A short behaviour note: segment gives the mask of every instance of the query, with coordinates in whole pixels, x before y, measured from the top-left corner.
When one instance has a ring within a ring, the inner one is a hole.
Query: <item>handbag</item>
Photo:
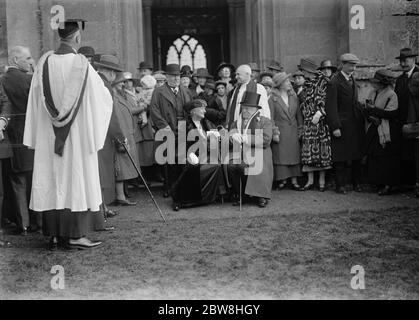
[[[403,125],[402,129],[403,137],[406,139],[417,139],[419,136],[419,122],[415,122],[417,123],[410,123]]]

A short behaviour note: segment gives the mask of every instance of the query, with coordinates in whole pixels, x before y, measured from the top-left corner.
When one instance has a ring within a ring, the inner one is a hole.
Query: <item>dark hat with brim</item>
[[[261,71],[258,65],[256,64],[258,63],[252,62],[248,63],[248,64],[250,67],[252,71],[259,72]]]
[[[119,66],[119,62],[117,57],[112,55],[104,55],[104,54],[100,56],[100,60],[95,62],[94,63],[96,67],[101,67],[116,71],[118,71],[122,72],[124,70]]]
[[[307,58],[304,58],[300,60],[300,64],[296,67],[298,67],[298,69],[303,70],[310,73],[316,74],[317,72],[317,67],[316,63],[312,60]]]
[[[121,82],[123,82],[129,80],[133,80],[132,73],[130,72],[121,72],[117,74],[116,78],[112,84],[115,85]]]
[[[331,72],[336,72],[337,68],[338,67],[334,66],[330,60],[325,60],[323,61],[322,61],[319,68],[317,69],[320,70],[329,69],[333,71]]]
[[[153,70],[153,67],[149,62],[143,61],[141,63],[140,61],[139,67],[137,69],[141,70],[142,69],[146,69]]]
[[[250,106],[254,107],[261,108],[261,106],[259,106],[259,102],[261,95],[255,92],[250,91],[246,91],[244,94],[243,100],[239,103],[243,106]]]
[[[205,78],[210,79],[208,78],[213,78],[209,73],[207,69],[205,68],[201,68],[197,69],[196,73],[196,77],[199,78]]]
[[[284,72],[279,72],[281,73],[277,73],[273,78],[273,82],[274,86],[272,87],[276,88],[280,87],[283,82],[287,79],[291,77],[291,75]]]
[[[179,64],[168,64],[165,71],[167,75],[173,75],[178,76],[182,73],[180,73],[180,68]]]
[[[218,80],[215,84],[216,89],[219,85],[224,85],[222,86],[227,87],[227,83],[224,81],[219,80],[219,82]]]
[[[275,61],[273,61],[268,67],[267,65],[267,69],[275,72],[282,72],[283,70],[283,68],[279,62]]]
[[[222,69],[226,67],[230,69],[233,74],[235,71],[235,66],[229,63],[223,62],[217,67],[216,72],[217,76],[221,69]]]
[[[187,73],[190,74],[192,73],[192,70],[190,66],[188,65],[183,65],[180,70],[181,74]]]
[[[380,69],[375,72],[374,77],[370,79],[371,82],[380,83],[386,85],[391,85],[395,80],[397,76],[390,70],[386,69]]]
[[[195,99],[188,102],[183,106],[183,110],[189,114],[193,109],[198,108],[206,107],[207,105],[206,101],[201,99]]]
[[[267,76],[271,78],[275,75],[271,72],[269,71],[265,71],[261,73],[260,74],[259,76],[261,80],[262,78]]]
[[[207,79],[206,84],[205,82],[204,88],[206,88],[210,89],[215,90],[216,88],[214,80],[210,79]]]
[[[403,59],[411,57],[416,57],[419,55],[412,52],[414,51],[410,48],[404,48],[400,50],[400,55],[394,59]]]
[[[67,19],[62,23],[60,23],[58,30],[58,34],[61,39],[64,39],[68,37],[76,32],[80,30],[79,22],[81,25],[81,29],[84,30],[86,20],[82,19]]]
[[[88,46],[82,46],[84,47],[80,47],[78,51],[79,54],[83,54],[86,57],[94,57],[95,55],[95,51],[92,47]]]

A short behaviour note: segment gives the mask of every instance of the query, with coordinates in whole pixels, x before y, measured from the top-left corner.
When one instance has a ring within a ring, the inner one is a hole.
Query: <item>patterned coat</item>
[[[327,125],[325,117],[325,102],[327,85],[329,81],[328,78],[320,73],[316,77],[313,81],[306,80],[305,89],[300,96],[300,107],[303,117],[303,128],[302,139],[301,160],[303,165],[318,168],[326,168],[332,166],[331,155],[331,139],[328,125]],[[313,116],[319,111],[323,114],[320,120],[316,125],[312,123]]]

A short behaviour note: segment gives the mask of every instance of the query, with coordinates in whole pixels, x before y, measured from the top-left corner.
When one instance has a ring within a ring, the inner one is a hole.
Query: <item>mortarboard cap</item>
[[[68,37],[77,31],[80,30],[79,23],[81,23],[81,29],[84,30],[86,20],[82,19],[66,19],[64,23],[59,26],[58,32],[59,36],[64,39]]]

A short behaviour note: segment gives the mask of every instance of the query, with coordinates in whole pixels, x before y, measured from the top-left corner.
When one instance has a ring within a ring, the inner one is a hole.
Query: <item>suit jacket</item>
[[[341,137],[337,138],[332,134],[331,137],[332,161],[337,162],[342,162],[350,160],[358,160],[362,158],[363,149],[365,134],[364,118],[358,100],[358,89],[354,78],[351,86],[342,73],[338,71],[332,78],[327,87],[326,92],[325,111],[326,109],[326,120],[332,133],[336,128],[341,130]]]
[[[7,112],[10,119],[7,127],[7,131],[10,142],[13,146],[13,157],[11,162],[12,170],[15,172],[24,172],[33,170],[34,150],[29,149],[23,145],[23,137],[25,125],[26,113],[28,98],[32,77],[32,76],[16,68],[11,67],[5,74],[0,81],[4,91],[10,103]]]
[[[397,95],[399,104],[399,119],[402,125],[403,124],[407,123],[408,114],[409,102],[411,95],[408,85],[410,79],[406,79],[406,78],[403,73],[402,75],[397,78],[396,82],[395,91]],[[419,72],[419,69],[416,65],[412,73]]]
[[[9,117],[11,108],[10,103],[5,93],[4,94],[3,86],[0,85],[0,117],[2,117],[8,119]],[[12,152],[6,130],[4,132],[4,140],[0,141],[0,160],[2,159],[6,159],[12,157]],[[0,181],[0,185],[2,186],[2,181]],[[0,205],[0,211],[1,209],[1,203]]]
[[[271,118],[275,125],[278,129],[280,134],[280,139],[279,143],[272,143],[273,163],[277,165],[293,165],[300,164],[301,160],[301,147],[299,139],[299,136],[302,129],[303,119],[297,95],[293,93],[289,95],[289,104],[288,108],[281,97],[274,94],[271,95]]]
[[[151,100],[150,109],[150,114],[154,125],[157,130],[165,128],[168,125],[177,136],[177,125],[178,123],[175,97],[170,87],[166,84],[162,86],[155,89]],[[182,99],[183,104],[185,104],[193,99],[189,90],[180,85],[178,94],[180,94]]]

